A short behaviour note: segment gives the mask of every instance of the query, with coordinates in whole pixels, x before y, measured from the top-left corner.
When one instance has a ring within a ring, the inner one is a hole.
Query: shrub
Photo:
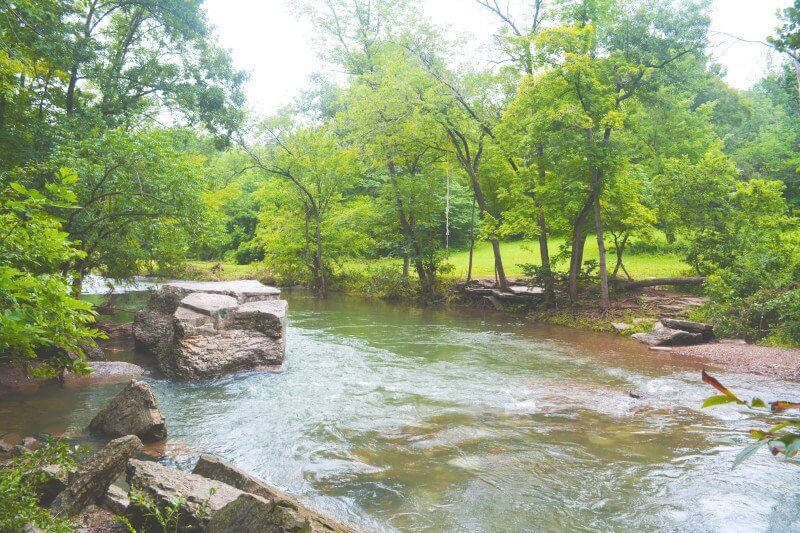
[[[54,465],[67,469],[74,469],[76,453],[80,450],[70,447],[62,441],[49,441],[43,448],[33,451],[27,451],[13,460],[10,466],[0,469],[0,531],[21,531],[27,523],[48,532],[63,532],[68,533],[71,529],[69,522],[55,517],[39,506],[39,496],[35,488],[45,480],[44,473],[37,473],[38,470],[47,465]]]

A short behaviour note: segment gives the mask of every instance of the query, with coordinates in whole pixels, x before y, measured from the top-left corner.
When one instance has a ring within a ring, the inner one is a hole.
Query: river
[[[733,405],[700,411],[698,406],[714,391],[700,382],[700,366],[691,360],[653,351],[616,336],[534,325],[522,319],[491,312],[425,309],[334,295],[324,302],[299,291],[285,293],[291,309],[283,373],[244,373],[209,382],[177,383],[149,375],[169,430],[169,462],[188,469],[199,451],[217,454],[334,517],[375,531],[800,531],[799,469],[761,452],[732,472],[733,458],[748,441],[744,431],[763,424]],[[93,415],[124,385],[119,383],[85,387],[46,387],[35,394],[0,397],[0,428],[22,435],[44,431],[81,436]],[[800,396],[798,383],[717,371],[716,376],[744,397]],[[119,296],[123,321],[142,300],[133,293]],[[114,357],[152,366],[152,361],[123,347]]]

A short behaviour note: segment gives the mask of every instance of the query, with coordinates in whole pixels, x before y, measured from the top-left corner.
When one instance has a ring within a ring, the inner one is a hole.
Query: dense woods
[[[679,275],[705,278],[703,289],[713,300],[702,312],[724,333],[782,344],[800,344],[800,173],[800,121],[798,4],[782,13],[782,26],[764,40],[782,60],[749,91],[727,86],[722,68],[708,57],[709,7],[704,1],[534,0],[516,3],[476,0],[496,34],[491,64],[469,61],[459,40],[429,23],[412,0],[297,1],[298,11],[312,16],[330,72],[316,75],[295,102],[272,117],[247,116],[241,87],[246,78],[216,42],[200,3],[194,0],[116,1],[24,0],[0,3],[0,184],[4,191],[0,213],[0,352],[13,359],[33,358],[46,347],[78,352],[93,334],[91,309],[73,298],[90,272],[123,279],[142,273],[178,274],[187,259],[259,264],[266,277],[282,284],[305,284],[322,298],[332,290],[352,288],[381,295],[435,300],[457,276],[447,256],[453,250],[470,250],[482,241],[490,244],[497,287],[507,289],[513,277],[503,249],[508,242],[528,241],[537,254],[523,267],[530,281],[545,288],[544,306],[553,306],[561,294],[573,302],[590,298],[605,311],[620,281],[632,281],[625,260],[640,252],[679,256],[687,266]],[[52,359],[54,368],[79,364],[63,355]],[[597,260],[583,257],[589,246],[597,250]]]

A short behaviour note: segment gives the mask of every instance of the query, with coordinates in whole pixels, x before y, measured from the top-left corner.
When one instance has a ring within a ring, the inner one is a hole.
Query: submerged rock
[[[142,381],[132,380],[129,384],[112,399],[90,422],[89,428],[112,436],[135,435],[145,442],[156,441],[165,439],[167,435],[164,418],[158,408],[156,400],[148,383]]]
[[[68,486],[55,499],[50,507],[51,513],[61,516],[74,516],[83,510],[86,506],[99,500],[104,496],[113,482],[124,470],[125,466],[132,457],[141,450],[142,444],[139,438],[133,435],[127,436],[111,441],[78,466],[76,473],[71,477]]]
[[[137,344],[156,354],[159,368],[171,378],[187,380],[213,378],[232,372],[279,364],[284,360],[287,302],[277,299],[281,291],[252,280],[231,282],[176,282],[165,285],[154,294],[148,307],[137,314],[134,328]]]
[[[657,322],[654,327],[653,331],[649,333],[641,333],[633,334],[631,337],[649,346],[672,346],[696,344],[703,342],[704,338],[702,334],[674,329],[666,327],[662,323]]]

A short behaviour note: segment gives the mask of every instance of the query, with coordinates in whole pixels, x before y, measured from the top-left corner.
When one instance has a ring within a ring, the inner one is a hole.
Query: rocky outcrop
[[[58,495],[50,506],[50,510],[53,514],[61,516],[74,516],[89,504],[98,501],[105,495],[113,481],[124,471],[126,465],[131,458],[142,449],[142,444],[138,437],[132,435],[128,435],[112,441],[95,453],[83,463],[79,465],[75,474],[71,476],[67,488]]]
[[[277,299],[281,291],[253,280],[230,282],[177,282],[164,285],[154,294],[148,307],[137,314],[133,331],[138,345],[156,354],[159,368],[171,378],[187,380],[213,378],[232,372],[279,364],[283,361],[286,324],[287,302]]]
[[[127,480],[132,488],[148,494],[159,506],[163,507],[180,495],[180,530],[195,529],[219,532],[329,532],[334,531],[349,532],[353,530],[308,509],[290,497],[220,459],[210,456],[202,456],[193,474],[166,467],[156,463],[134,460],[129,461]],[[136,509],[130,508],[136,519]]]
[[[294,501],[280,498],[268,500],[252,494],[245,493],[215,513],[209,522],[206,531],[210,533],[226,533],[234,531],[238,533],[301,533],[348,532],[352,530],[310,511]]]
[[[180,496],[180,530],[192,529],[204,529],[212,516],[226,505],[240,496],[243,492],[222,482],[207,479],[201,476],[166,467],[156,463],[131,459],[127,468],[127,481],[132,489],[138,490],[150,496],[156,504],[163,508]],[[132,504],[131,511],[135,514],[136,510]]]
[[[91,430],[101,432],[111,436],[136,435],[143,441],[148,442],[156,441],[165,439],[167,435],[164,418],[160,412],[154,395],[148,383],[134,379],[121,391],[92,419],[89,426]]]
[[[641,333],[633,334],[631,337],[649,346],[676,346],[696,344],[703,342],[704,340],[703,334],[675,329],[664,326],[661,322],[657,322],[654,326],[653,331],[649,333]]]
[[[287,497],[278,490],[268,485],[262,481],[239,469],[227,462],[217,457],[209,455],[201,455],[193,471],[193,473],[209,479],[220,481],[245,492],[259,496],[267,500],[271,500],[277,497]]]

